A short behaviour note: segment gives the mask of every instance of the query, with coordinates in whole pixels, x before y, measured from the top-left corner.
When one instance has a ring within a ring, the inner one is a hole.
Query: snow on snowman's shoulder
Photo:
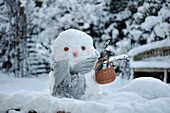
[[[127,85],[120,89],[118,92],[129,92],[137,94],[144,98],[149,99],[154,99],[164,97],[170,97],[170,86],[169,86],[165,83],[160,80],[154,78],[148,77],[140,77],[142,78],[137,78],[132,81]]]

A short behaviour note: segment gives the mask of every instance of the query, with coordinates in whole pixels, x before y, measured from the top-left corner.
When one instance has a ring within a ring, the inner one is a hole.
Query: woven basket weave
[[[96,82],[100,84],[106,84],[111,82],[115,80],[116,76],[116,74],[114,70],[114,68],[111,64],[108,59],[104,58],[102,58],[98,60],[95,67],[95,72]],[[110,68],[108,68],[97,71],[97,64],[100,63],[98,62],[102,60],[107,60],[110,66]]]

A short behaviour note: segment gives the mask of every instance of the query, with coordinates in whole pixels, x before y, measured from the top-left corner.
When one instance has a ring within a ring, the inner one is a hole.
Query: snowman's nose
[[[73,55],[75,57],[79,54],[76,52],[74,52]]]

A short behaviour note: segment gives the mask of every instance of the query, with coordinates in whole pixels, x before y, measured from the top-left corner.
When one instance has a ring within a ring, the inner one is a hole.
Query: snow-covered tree
[[[154,41],[161,40],[170,36],[169,18],[169,14],[168,12],[170,11],[169,7],[168,0],[145,0],[133,1],[129,0],[119,1],[111,0],[110,5],[110,14],[108,23],[104,32],[101,39],[96,45],[100,45],[96,47],[100,49],[102,44],[99,43],[102,43],[109,39],[111,42],[109,46],[107,47],[111,50],[110,51],[109,55],[114,55],[127,54],[130,49],[137,46],[149,43]],[[115,67],[118,73],[121,73],[122,77],[125,76],[130,77],[130,71],[129,66],[127,61],[115,61]],[[119,5],[121,4],[124,8],[123,8]]]
[[[7,9],[7,16],[9,24],[7,29],[5,29],[5,34],[3,35],[1,39],[2,47],[1,51],[2,56],[1,61],[2,59],[2,68],[5,68],[5,71],[9,72],[13,72],[14,76],[17,77],[21,77],[19,76],[25,77],[27,72],[27,67],[26,58],[27,56],[26,51],[26,28],[27,30],[26,23],[26,16],[24,12],[24,7],[22,7],[20,1],[18,0],[4,0],[3,3]]]
[[[107,12],[104,12],[105,4],[106,3],[102,0],[92,1],[94,0],[74,0],[68,1],[63,4],[63,0],[55,0],[51,1],[47,0],[46,1],[42,1],[42,3],[41,7],[38,7],[34,9],[34,13],[33,14],[34,18],[33,23],[37,25],[42,31],[39,32],[38,36],[37,47],[40,55],[49,62],[51,60],[49,54],[50,56],[51,49],[50,47],[55,38],[56,38],[61,31],[71,28],[75,28],[84,31],[93,37],[99,37],[102,32],[103,34],[104,25],[103,23],[105,22],[104,18],[106,18]]]
[[[7,44],[8,40],[7,37],[6,39],[8,28],[9,30],[9,19],[7,13],[8,12],[7,7],[4,2],[5,1],[1,0],[0,3],[0,58],[1,56],[0,63],[0,69],[5,72],[8,71],[12,64],[9,62],[7,55],[5,55],[7,50],[8,50],[8,45],[7,47],[8,43]]]
[[[165,39],[163,38],[168,38],[169,34],[169,27],[168,29],[169,24],[168,22],[170,6],[169,7],[168,1],[154,0],[150,0],[152,1],[147,0],[143,5],[139,7],[137,13],[134,14],[132,20],[133,20],[130,24],[128,28],[127,33],[128,37],[132,39],[133,37],[134,42],[138,43],[140,45],[148,43],[155,41]]]
[[[28,64],[28,76],[37,76],[37,77],[42,74],[46,74],[49,73],[50,67],[49,61],[46,60],[47,57],[50,56],[50,53],[48,53],[45,51],[50,49],[44,46],[39,46],[44,48],[41,48],[37,49],[39,43],[40,45],[41,43],[38,39],[39,33],[44,29],[38,24],[37,24],[39,21],[35,15],[34,15],[37,10],[40,6],[41,8],[42,2],[40,1],[34,1],[24,0],[26,1],[22,1],[23,6],[25,7],[25,11],[27,16],[27,38],[28,36],[27,40],[28,56],[27,60],[29,61]],[[49,41],[48,38],[43,42],[45,43]],[[50,46],[51,44],[49,43],[46,45]],[[42,54],[38,54],[41,53],[42,51]]]

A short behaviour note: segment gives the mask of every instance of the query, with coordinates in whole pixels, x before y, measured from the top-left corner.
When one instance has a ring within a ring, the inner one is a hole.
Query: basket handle
[[[95,67],[95,74],[97,71],[97,65],[99,62],[100,61],[104,59],[105,60],[109,63],[110,67],[113,67],[108,59],[104,58],[102,58],[98,60]]]

